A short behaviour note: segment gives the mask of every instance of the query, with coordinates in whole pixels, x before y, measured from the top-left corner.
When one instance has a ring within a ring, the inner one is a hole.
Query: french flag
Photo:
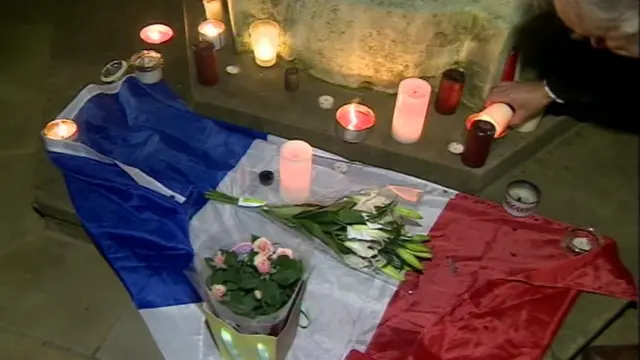
[[[540,359],[579,292],[586,291],[632,300],[637,296],[631,275],[618,260],[615,243],[607,238],[604,245],[580,257],[569,254],[560,244],[568,225],[537,216],[521,219],[512,218],[496,205],[431,183],[393,172],[350,163],[345,175],[332,170],[331,164],[345,160],[317,149],[313,175],[315,190],[324,193],[388,184],[411,186],[425,191],[419,210],[423,216],[421,231],[431,233],[435,257],[422,276],[412,275],[401,284],[390,284],[349,269],[318,250],[312,256],[313,270],[302,306],[310,318],[310,327],[299,331],[288,360],[349,360]],[[267,189],[256,190],[254,176],[262,170],[277,170],[278,152],[283,139],[209,119],[194,113],[162,83],[147,86],[129,77],[110,85],[88,85],[58,116],[76,121],[80,132],[74,141],[45,140],[50,158],[63,174],[75,209],[87,233],[125,286],[166,360],[216,360],[220,358],[207,328],[201,308],[203,301],[187,275],[197,251],[222,231],[254,231],[268,237],[293,236],[253,212],[204,200],[204,192],[214,188],[238,197]]]

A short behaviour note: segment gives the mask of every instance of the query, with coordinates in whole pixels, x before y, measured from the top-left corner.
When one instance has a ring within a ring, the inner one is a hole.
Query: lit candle
[[[223,7],[222,0],[203,0],[203,4],[205,9],[206,18],[216,20],[223,20]]]
[[[54,140],[67,140],[71,141],[75,139],[78,133],[78,129],[77,125],[73,120],[67,119],[57,119],[48,123],[43,130],[43,134],[48,138]]]
[[[168,41],[173,37],[174,33],[172,29],[168,26],[164,24],[153,24],[145,27],[140,31],[139,35],[141,39],[147,43],[156,45],[161,44]]]
[[[224,23],[218,20],[206,20],[199,25],[198,29],[200,40],[209,42],[214,44],[216,51],[224,46],[224,34],[225,27]]]
[[[504,103],[494,103],[485,108],[481,112],[470,115],[466,121],[466,126],[467,130],[471,129],[472,124],[477,120],[482,120],[490,122],[496,127],[496,131],[495,138],[500,138],[506,135],[509,123],[515,113],[512,107]]]
[[[313,148],[307,143],[300,140],[294,140],[286,142],[281,148],[279,158],[280,190],[282,198],[291,203],[304,203],[310,194],[312,171],[312,162]]]
[[[280,28],[278,24],[269,20],[260,20],[251,24],[249,31],[256,64],[262,67],[268,67],[272,66],[276,63],[278,50],[280,39]]]
[[[161,54],[152,50],[143,50],[131,56],[130,63],[135,72],[135,76],[142,82],[148,84],[156,83],[162,79],[164,61]]]
[[[343,106],[338,109],[336,113],[336,120],[338,125],[338,130],[339,134],[344,141],[352,143],[357,143],[362,141],[367,133],[375,124],[375,114],[372,109],[362,104],[352,103]]]
[[[540,200],[541,192],[537,186],[527,181],[521,180],[511,182],[507,187],[507,190],[502,205],[507,212],[513,216],[518,217],[525,217],[533,213]]]
[[[413,143],[419,140],[422,134],[429,103],[431,91],[431,86],[424,80],[417,78],[408,78],[400,82],[396,99],[392,123],[392,135],[396,141],[406,144]]]

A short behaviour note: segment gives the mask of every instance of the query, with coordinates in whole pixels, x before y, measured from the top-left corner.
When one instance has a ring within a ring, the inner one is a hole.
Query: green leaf
[[[281,206],[271,206],[267,209],[274,214],[279,217],[286,218],[290,218],[302,213],[316,208],[315,206],[293,205],[285,205]]]
[[[226,204],[232,205],[236,205],[238,200],[237,198],[218,191],[216,190],[212,190],[205,193],[205,198]]]
[[[393,209],[395,214],[414,220],[418,220],[423,219],[422,215],[416,211],[413,210],[408,208],[398,206]]]
[[[338,213],[336,212],[322,211],[323,212],[318,212],[313,214],[309,216],[306,216],[305,219],[309,220],[315,223],[322,224],[330,224],[335,223],[338,219]]]
[[[241,272],[239,268],[231,268],[229,269],[228,269],[222,273],[221,281],[215,283],[225,284],[230,283],[239,284],[241,281]]]
[[[228,271],[225,269],[220,269],[215,271],[209,276],[209,280],[206,285],[210,288],[212,286],[216,284],[221,284],[227,281],[226,272]]]
[[[238,259],[238,255],[234,252],[227,252],[225,256],[224,264],[228,269],[234,268],[239,266]]]
[[[254,290],[260,282],[260,277],[256,274],[244,271],[243,271],[240,276],[240,282],[239,280],[238,285],[241,289],[250,290]]]
[[[300,270],[295,268],[286,268],[278,271],[272,274],[272,279],[282,286],[289,286],[299,280],[302,274]]]
[[[298,260],[292,259],[287,256],[279,256],[277,259],[272,262],[272,264],[277,270],[284,269],[296,269],[300,268],[300,261]]]
[[[245,316],[248,315],[256,308],[260,305],[259,301],[254,297],[252,292],[248,293],[245,293],[241,291],[233,291],[228,293],[228,300],[224,301],[224,305],[228,307],[232,311],[237,314]]]
[[[239,288],[236,284],[228,282],[229,283],[224,284],[226,288],[227,291],[231,291],[236,290]]]
[[[284,296],[284,294],[277,284],[273,282],[266,282],[263,292],[263,300],[266,304],[276,308],[280,308],[287,300]]]
[[[342,208],[338,213],[338,217],[339,221],[343,223],[348,225],[355,224],[365,224],[365,220],[361,212],[347,208]]]
[[[319,225],[311,221],[304,219],[299,219],[295,221],[300,227],[310,235],[317,238],[330,248],[335,252],[339,254],[342,253],[339,248],[334,241],[325,234],[322,229]]]

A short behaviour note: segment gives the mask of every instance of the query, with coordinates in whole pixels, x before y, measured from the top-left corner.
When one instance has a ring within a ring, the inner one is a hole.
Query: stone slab
[[[370,90],[345,88],[322,81],[304,72],[300,72],[300,90],[291,94],[284,90],[284,70],[288,64],[282,61],[272,68],[260,68],[254,63],[252,54],[237,54],[227,31],[227,45],[218,52],[219,69],[221,77],[220,83],[213,87],[203,87],[196,82],[194,62],[189,60],[191,92],[195,111],[207,116],[290,139],[302,139],[317,147],[353,160],[415,176],[445,186],[469,193],[475,193],[516,165],[525,160],[572,127],[575,123],[565,118],[546,117],[535,132],[526,134],[513,132],[496,142],[485,166],[479,169],[466,168],[457,156],[447,152],[447,144],[452,141],[464,142],[464,122],[468,115],[478,110],[462,105],[454,115],[443,116],[430,109],[423,137],[416,144],[402,145],[393,140],[390,134],[391,122],[395,100],[395,95]],[[322,95],[334,96],[336,107],[357,99],[371,107],[376,113],[377,123],[363,144],[347,144],[334,135],[335,109],[323,110],[317,104],[317,98]],[[184,3],[187,39],[190,44],[198,40],[197,26],[205,14],[201,3],[188,1]],[[241,73],[234,75],[227,74],[224,70],[227,65],[239,66]]]

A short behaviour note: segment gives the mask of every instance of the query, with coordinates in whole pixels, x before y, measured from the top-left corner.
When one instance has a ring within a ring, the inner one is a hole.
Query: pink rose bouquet
[[[228,250],[220,250],[204,259],[210,273],[205,280],[206,288],[209,299],[214,303],[222,305],[236,315],[251,319],[267,316],[282,311],[297,293],[300,286],[304,279],[305,267],[301,259],[296,258],[296,254],[291,249],[277,246],[268,239],[263,237],[253,236],[251,242],[241,243]]]

